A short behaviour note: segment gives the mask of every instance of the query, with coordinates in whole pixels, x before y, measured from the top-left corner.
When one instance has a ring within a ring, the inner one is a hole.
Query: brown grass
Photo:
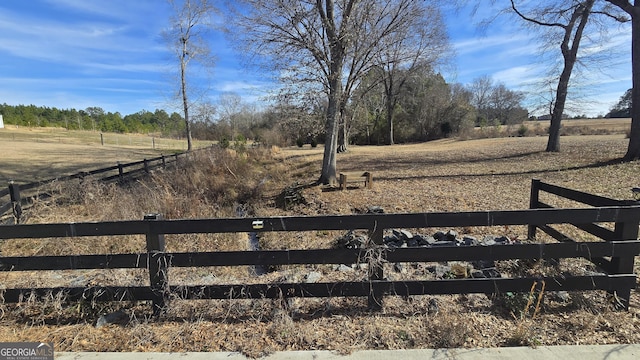
[[[638,185],[639,162],[619,163],[629,141],[622,135],[562,137],[562,153],[544,153],[546,137],[485,139],[469,141],[443,140],[429,143],[383,147],[354,147],[338,157],[339,171],[369,170],[374,174],[374,189],[354,188],[342,192],[322,187],[309,187],[302,191],[307,203],[285,210],[273,206],[280,190],[293,183],[310,184],[318,178],[322,149],[291,148],[253,158],[231,153],[203,159],[200,166],[166,177],[156,174],[155,181],[124,189],[95,184],[77,186],[77,195],[63,201],[38,204],[31,210],[30,222],[139,219],[147,212],[163,212],[168,218],[223,216],[233,215],[233,204],[247,194],[254,194],[251,210],[258,216],[306,214],[349,214],[364,211],[370,206],[381,206],[388,212],[460,211],[527,208],[531,178],[609,197],[631,199],[631,188]],[[362,349],[430,348],[435,347],[490,347],[514,344],[529,345],[632,343],[640,342],[640,294],[634,290],[630,312],[614,312],[604,292],[572,293],[568,303],[544,298],[534,320],[527,316],[515,318],[495,301],[482,294],[446,296],[413,296],[407,299],[388,297],[381,313],[366,311],[366,299],[296,299],[284,306],[281,301],[257,300],[235,301],[175,301],[167,314],[159,319],[148,319],[149,307],[145,304],[66,304],[61,299],[4,306],[0,331],[2,341],[53,340],[58,351],[240,351],[255,357],[279,350],[322,349],[346,352]],[[248,277],[246,268],[172,270],[169,277],[176,283],[274,282],[299,280],[311,270],[321,272],[323,281],[365,278],[366,269],[340,275],[330,266],[284,267],[259,279]],[[14,240],[1,245],[2,255],[23,254],[138,251],[143,245],[140,240],[113,242],[103,239],[76,242],[72,239],[63,243]],[[209,236],[167,237],[168,246],[174,251],[246,249],[246,234],[232,234],[218,238]],[[123,273],[71,272],[58,274],[28,274],[31,278],[24,285],[71,281],[80,277],[90,283],[146,283],[145,274]],[[263,240],[264,248],[308,248],[332,246],[339,232],[274,233]],[[461,233],[479,236],[489,234],[526,238],[525,227],[456,229]],[[99,314],[122,308],[132,318],[128,323],[97,328],[92,327]],[[545,264],[503,263],[504,271],[556,271]],[[18,273],[0,273],[0,283],[20,282]],[[561,271],[572,271],[578,264],[562,263]],[[386,272],[392,279],[410,275]],[[431,310],[432,299],[438,302],[439,312]],[[559,200],[544,199],[557,205],[568,206]],[[445,229],[413,229],[427,233]]]

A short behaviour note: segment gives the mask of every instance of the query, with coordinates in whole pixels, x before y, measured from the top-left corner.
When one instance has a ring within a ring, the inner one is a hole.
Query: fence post
[[[20,194],[19,185],[15,184],[12,179],[9,183],[9,188],[10,198],[12,205],[13,212],[15,219],[15,223],[19,225],[22,212],[21,203],[21,198]]]
[[[640,220],[640,209],[637,215],[630,220],[615,223],[615,239],[622,241],[632,241],[638,239]],[[611,258],[611,268],[612,274],[633,274],[634,270],[634,263],[635,257],[632,253],[627,255],[619,256],[615,256]],[[616,288],[613,294],[616,308],[617,307],[628,311],[631,292],[631,288]]]
[[[164,234],[160,234],[155,231],[152,222],[164,219],[161,214],[148,214],[144,216],[144,221],[150,221],[146,236],[146,242],[148,261],[148,267],[150,283],[150,287],[152,292],[152,300],[153,316],[159,316],[166,308],[169,298],[168,261],[165,251],[165,243]]]
[[[166,159],[164,155],[162,154],[161,153],[162,167],[165,168],[166,168]]]
[[[124,176],[123,165],[119,162],[117,163],[118,167],[119,177],[119,182],[122,183],[124,182]]]
[[[144,170],[147,173],[149,173],[148,159],[147,161],[146,157],[144,160],[143,158]]]
[[[531,187],[530,200],[530,209],[538,208],[539,198],[539,193],[540,179],[532,179]],[[528,224],[528,240],[535,240],[537,227],[535,224]]]
[[[381,310],[383,305],[383,289],[381,289],[377,281],[383,280],[384,276],[382,256],[383,254],[379,252],[382,251],[383,239],[383,229],[377,221],[375,221],[371,229],[369,229],[369,245],[373,248],[369,251],[368,258],[368,263],[369,283],[370,289],[368,299],[368,307],[373,310]]]

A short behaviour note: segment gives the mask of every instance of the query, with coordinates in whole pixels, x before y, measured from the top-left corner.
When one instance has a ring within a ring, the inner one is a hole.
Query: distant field
[[[124,134],[104,133],[102,137],[104,144],[102,146],[100,132],[86,131],[70,131],[58,128],[18,128],[11,126],[0,130],[0,146],[2,150],[0,161],[0,186],[4,186],[10,179],[20,183],[26,183],[103,167],[113,166],[120,162],[130,162],[158,156],[162,153],[167,154],[186,150],[186,140],[169,139],[137,134]],[[205,146],[211,143],[196,141],[195,147]]]
[[[562,127],[567,128],[575,128],[586,127],[592,130],[605,130],[614,133],[624,133],[630,129],[631,122],[631,118],[618,118],[614,119],[566,119],[561,122]],[[548,128],[550,124],[550,120],[545,120],[541,121],[525,121],[524,123],[527,127],[532,128],[539,126],[544,128]]]

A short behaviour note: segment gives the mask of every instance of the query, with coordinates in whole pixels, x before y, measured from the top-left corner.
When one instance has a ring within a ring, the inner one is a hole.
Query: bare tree
[[[408,79],[423,67],[434,67],[448,52],[448,40],[444,25],[439,8],[417,1],[411,1],[402,5],[408,8],[399,10],[397,23],[398,31],[380,41],[380,49],[375,60],[381,71],[381,80],[384,86],[386,107],[386,112],[388,131],[388,144],[394,144],[394,134],[393,119],[399,96]]]
[[[596,0],[574,0],[569,2],[561,1],[554,4],[542,3],[532,10],[533,15],[525,15],[516,5],[515,1],[511,0],[511,6],[514,12],[523,19],[533,24],[544,27],[560,29],[562,34],[562,39],[560,45],[563,61],[563,67],[558,81],[553,109],[551,115],[548,141],[546,151],[551,152],[560,152],[560,126],[566,102],[571,75],[578,56],[578,51],[583,34]]]
[[[632,120],[629,144],[627,151],[622,160],[630,161],[640,159],[640,3],[636,0],[633,5],[627,0],[605,0],[618,7],[625,12],[631,17],[632,37],[632,83],[631,106],[631,114]]]
[[[326,122],[326,137],[320,183],[336,182],[336,161],[340,118],[353,91],[361,78],[375,63],[376,57],[386,40],[404,30],[403,20],[414,6],[412,0],[239,0],[241,8],[235,13],[236,24],[243,30],[235,33],[242,35],[248,51],[254,54],[269,57],[272,68],[301,88],[306,84],[319,84],[327,95]]]
[[[162,35],[167,45],[180,64],[179,94],[181,101],[186,128],[187,146],[187,152],[192,150],[192,140],[191,123],[189,115],[189,109],[192,104],[190,98],[192,91],[188,77],[188,66],[193,62],[205,67],[211,67],[214,63],[214,57],[206,41],[205,35],[212,27],[211,16],[216,10],[209,0],[169,0],[173,10],[173,14],[170,19],[170,27]]]

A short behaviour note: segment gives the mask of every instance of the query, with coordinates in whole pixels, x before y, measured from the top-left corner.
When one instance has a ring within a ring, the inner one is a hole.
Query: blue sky
[[[163,0],[2,0],[0,4],[0,103],[83,109],[94,105],[124,115],[145,109],[152,111],[159,108],[169,111],[179,110],[172,100],[171,72],[176,68],[159,34],[168,22],[170,8]],[[544,69],[540,66],[535,44],[529,31],[524,30],[514,18],[500,18],[481,33],[467,11],[446,11],[446,21],[451,42],[456,54],[453,64],[441,70],[449,82],[469,83],[479,76],[488,75],[512,89],[529,92],[528,101],[533,104],[530,84],[536,80]],[[583,75],[586,92],[580,93],[587,99],[574,111],[590,115],[605,114],[631,84],[630,45],[630,25],[615,31],[608,44],[622,48],[615,61]],[[232,44],[219,34],[212,36],[212,47],[218,59],[209,82],[212,103],[222,92],[235,92],[248,102],[257,100],[275,86],[257,72],[242,67],[242,60]],[[590,51],[600,50],[593,46]]]

